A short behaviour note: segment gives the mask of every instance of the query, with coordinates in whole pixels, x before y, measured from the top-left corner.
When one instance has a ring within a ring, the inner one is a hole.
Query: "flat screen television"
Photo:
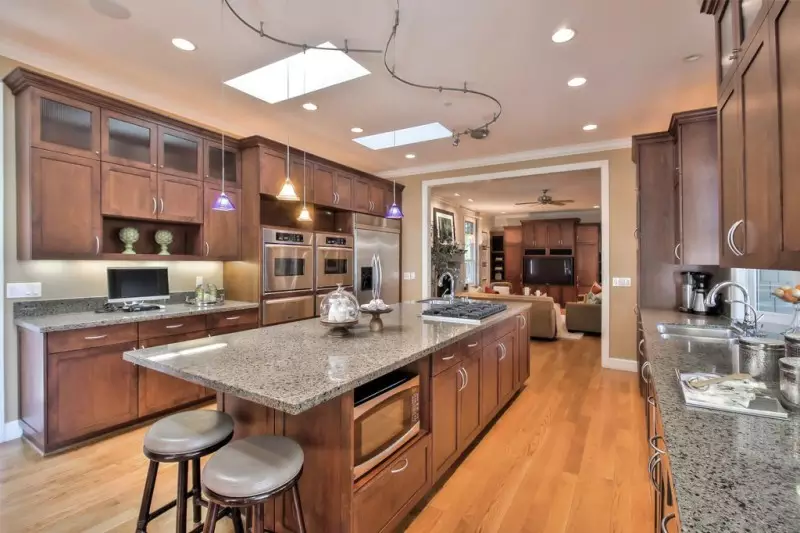
[[[564,285],[574,285],[573,257],[551,257],[525,256],[523,260],[523,282],[527,285],[539,285],[543,284]]]
[[[161,300],[168,300],[170,296],[169,292],[168,273],[167,268],[159,267],[149,268],[107,268],[108,294],[108,303],[118,303]]]

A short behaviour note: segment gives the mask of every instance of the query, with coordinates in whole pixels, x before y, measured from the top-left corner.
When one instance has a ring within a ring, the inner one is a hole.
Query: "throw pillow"
[[[602,293],[596,293],[590,292],[587,294],[587,298],[586,303],[595,304],[601,304],[602,302]]]
[[[595,281],[592,286],[590,290],[591,293],[596,294],[600,294],[602,291],[602,286],[598,283]]]

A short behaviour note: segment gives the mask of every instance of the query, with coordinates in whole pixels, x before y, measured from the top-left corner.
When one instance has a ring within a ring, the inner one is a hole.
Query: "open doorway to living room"
[[[602,337],[607,331],[608,302],[604,302],[604,248],[608,248],[604,233],[603,164],[582,164],[519,171],[510,176],[476,176],[435,180],[428,186],[428,205],[426,212],[430,251],[428,292],[432,297],[451,293],[476,299],[507,300],[525,300],[532,304],[531,334],[534,338],[571,341],[588,336]],[[443,274],[456,271],[455,279]]]

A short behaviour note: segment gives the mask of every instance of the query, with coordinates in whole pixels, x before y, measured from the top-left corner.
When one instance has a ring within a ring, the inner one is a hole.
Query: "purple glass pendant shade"
[[[388,209],[385,218],[390,219],[403,219],[403,214],[399,206],[397,206],[395,202]]]
[[[234,211],[236,208],[228,196],[222,191],[217,197],[212,204],[211,209],[217,211]]]

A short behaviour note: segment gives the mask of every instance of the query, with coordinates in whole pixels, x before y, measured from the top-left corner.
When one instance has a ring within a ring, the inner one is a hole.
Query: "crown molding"
[[[623,138],[596,142],[564,146],[512,153],[503,155],[457,161],[385,171],[376,174],[383,178],[390,179],[416,175],[483,167],[528,161],[613,150],[630,148],[632,144],[631,138]]]

